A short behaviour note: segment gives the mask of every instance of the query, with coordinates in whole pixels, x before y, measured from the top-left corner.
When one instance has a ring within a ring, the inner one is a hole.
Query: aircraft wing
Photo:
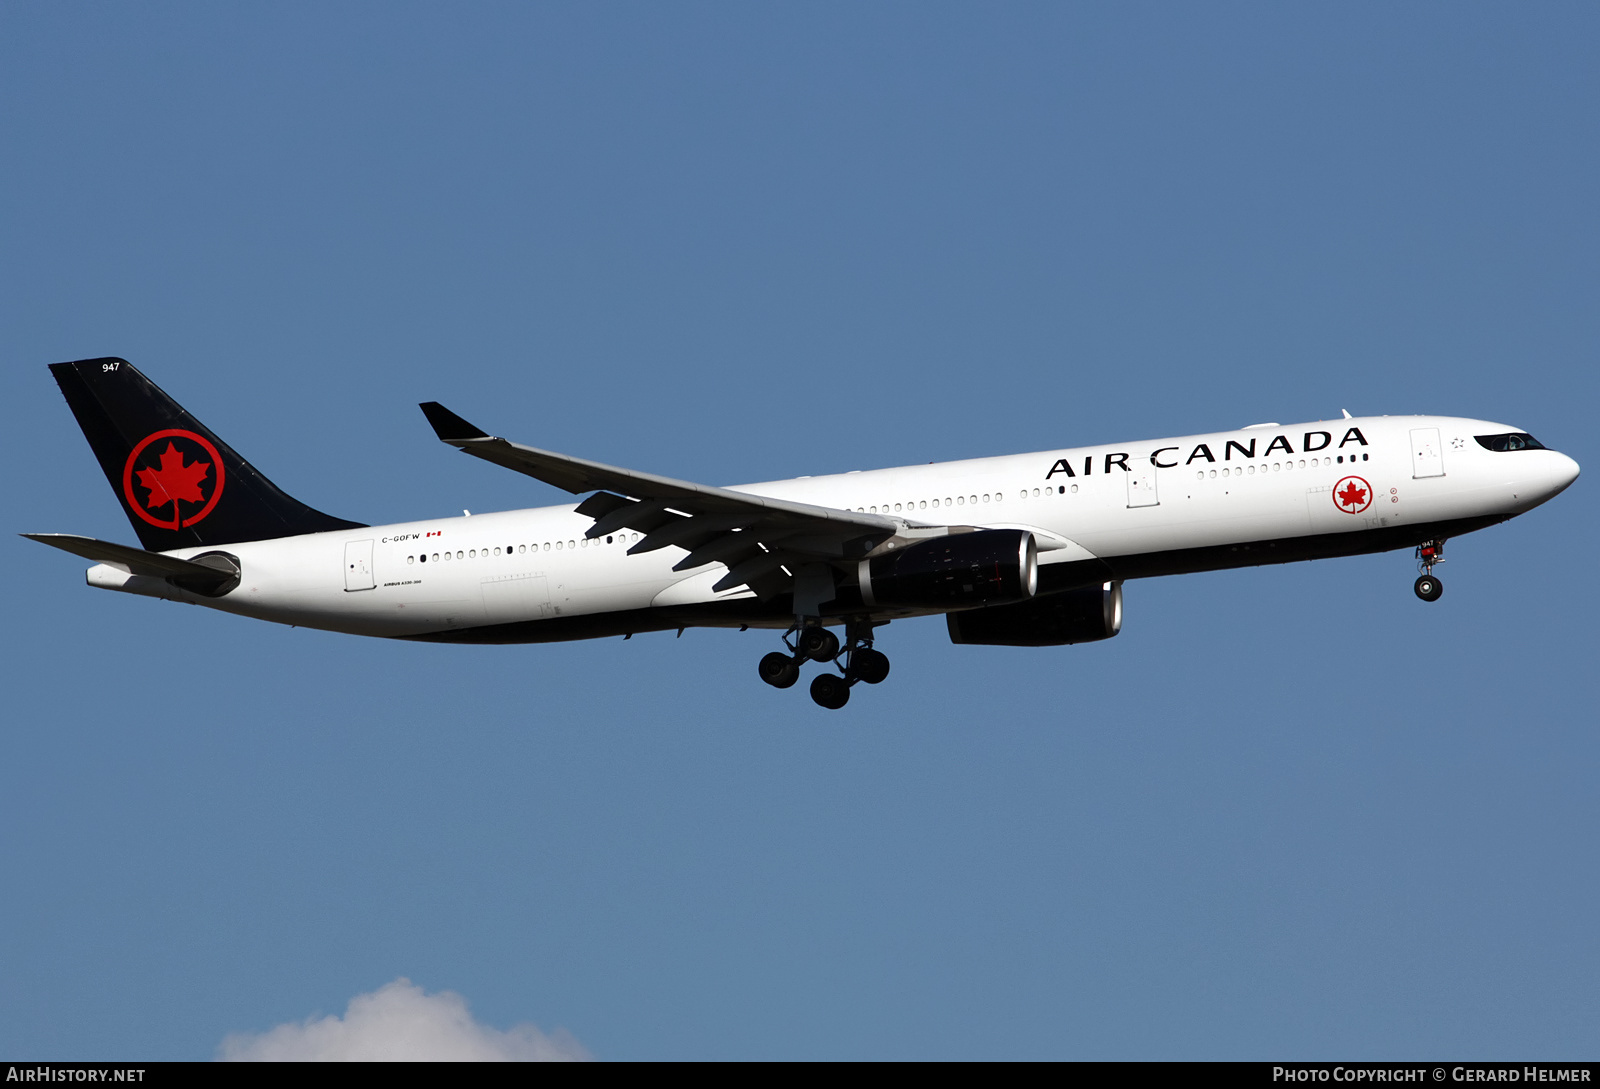
[[[713,586],[716,592],[747,584],[763,597],[787,588],[794,565],[819,561],[862,558],[880,543],[907,529],[907,523],[878,515],[789,501],[624,469],[518,444],[490,435],[433,401],[420,405],[440,440],[462,451],[574,493],[595,492],[576,507],[578,512],[596,520],[585,536],[595,538],[627,528],[644,535],[628,550],[631,555],[675,545],[690,552],[673,567],[679,572],[721,561],[730,572]]]

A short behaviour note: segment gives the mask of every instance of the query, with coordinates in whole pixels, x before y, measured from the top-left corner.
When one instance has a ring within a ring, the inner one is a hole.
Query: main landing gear
[[[1444,540],[1437,540],[1424,543],[1417,548],[1417,557],[1421,574],[1414,584],[1414,591],[1421,600],[1429,602],[1437,601],[1442,595],[1443,590],[1441,581],[1433,575],[1432,570],[1435,564],[1444,562],[1443,552]]]
[[[790,688],[798,681],[801,664],[809,660],[833,664],[838,672],[824,672],[815,677],[809,688],[812,699],[821,706],[831,709],[841,709],[848,701],[851,687],[857,683],[879,684],[886,678],[890,669],[889,658],[872,647],[872,622],[863,620],[851,620],[846,623],[846,638],[843,648],[836,634],[817,623],[794,628],[784,635],[784,643],[791,653],[771,652],[761,659],[758,670],[762,680],[777,688]]]

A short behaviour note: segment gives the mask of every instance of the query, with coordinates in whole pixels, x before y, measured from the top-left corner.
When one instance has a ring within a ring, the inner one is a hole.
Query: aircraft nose
[[[1545,449],[1526,452],[1533,456],[1524,463],[1526,474],[1517,478],[1513,489],[1525,505],[1522,509],[1529,509],[1549,501],[1570,486],[1579,476],[1580,470],[1577,462],[1569,456],[1553,450]]]
[[[1580,474],[1580,467],[1574,459],[1564,454],[1556,453],[1557,459],[1553,474],[1554,492],[1562,491],[1573,483]]]

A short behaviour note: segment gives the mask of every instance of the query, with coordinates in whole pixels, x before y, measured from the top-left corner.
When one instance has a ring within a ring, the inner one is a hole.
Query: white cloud
[[[218,1050],[222,1061],[584,1061],[592,1057],[565,1029],[546,1034],[531,1024],[521,1024],[504,1031],[479,1024],[473,1018],[462,995],[447,991],[430,995],[403,977],[369,993],[352,998],[343,1018],[333,1016],[281,1025],[262,1034],[234,1033],[225,1038]]]

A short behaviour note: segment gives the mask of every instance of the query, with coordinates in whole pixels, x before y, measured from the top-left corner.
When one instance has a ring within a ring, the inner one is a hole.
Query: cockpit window
[[[1546,448],[1528,433],[1508,433],[1504,434],[1475,436],[1476,442],[1487,450],[1498,452],[1504,452],[1528,449],[1541,450]]]

